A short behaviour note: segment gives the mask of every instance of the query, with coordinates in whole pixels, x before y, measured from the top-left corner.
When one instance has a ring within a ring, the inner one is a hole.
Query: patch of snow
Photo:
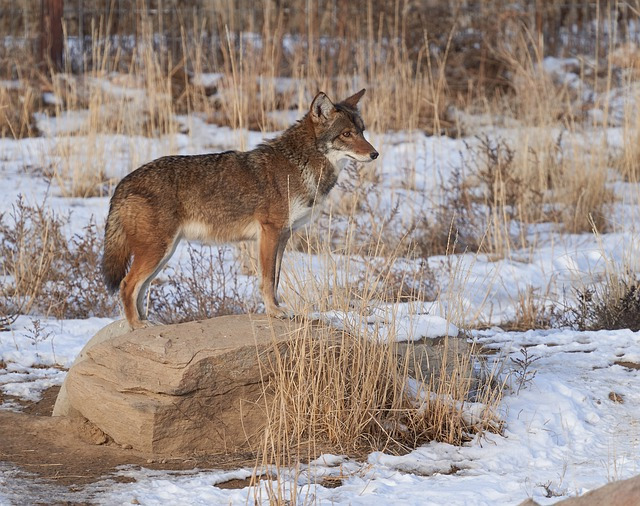
[[[45,92],[42,96],[43,102],[48,105],[60,106],[63,105],[63,101],[53,93],[49,92]]]
[[[218,85],[218,84],[225,75],[221,73],[199,73],[194,75],[192,81],[194,85],[201,86],[205,88],[212,88]]]

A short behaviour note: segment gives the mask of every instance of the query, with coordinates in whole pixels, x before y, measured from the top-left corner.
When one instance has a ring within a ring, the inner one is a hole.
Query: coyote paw
[[[130,321],[129,325],[131,329],[131,330],[135,330],[142,329],[159,325],[158,323],[148,320],[139,320],[139,321],[131,323]]]
[[[282,306],[273,306],[268,308],[266,312],[268,316],[274,317],[282,319],[292,319],[296,316],[294,312],[290,309],[286,307]]]

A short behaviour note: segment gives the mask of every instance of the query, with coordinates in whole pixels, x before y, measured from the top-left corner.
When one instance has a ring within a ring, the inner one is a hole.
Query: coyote
[[[102,268],[107,288],[114,293],[119,288],[126,318],[132,329],[146,327],[143,304],[145,293],[150,283],[171,257],[181,239],[220,243],[257,239],[259,243],[260,287],[267,315],[289,317],[289,311],[280,306],[276,298],[283,252],[292,232],[310,221],[337,181],[339,171],[345,161],[371,162],[379,154],[363,136],[364,124],[356,106],[364,93],[364,89],[335,105],[324,92],[317,93],[308,113],[279,136],[247,152],[229,151],[220,153],[189,156],[166,156],[141,166],[120,181],[111,199],[106,225]]]

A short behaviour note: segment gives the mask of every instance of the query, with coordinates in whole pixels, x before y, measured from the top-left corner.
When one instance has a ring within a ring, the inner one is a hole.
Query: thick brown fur
[[[214,154],[163,157],[140,167],[125,177],[117,186],[111,200],[105,231],[103,271],[108,289],[116,291],[119,287],[126,317],[132,328],[142,327],[144,294],[149,284],[170,258],[181,238],[219,243],[255,239],[259,240],[261,279],[261,289],[267,313],[276,316],[287,315],[287,311],[279,306],[276,295],[283,252],[292,231],[308,222],[336,182],[342,161],[350,159],[363,162],[374,160],[379,155],[363,136],[364,126],[356,106],[365,91],[361,91],[335,105],[324,93],[319,93],[313,100],[309,113],[279,136],[247,152],[230,151]]]

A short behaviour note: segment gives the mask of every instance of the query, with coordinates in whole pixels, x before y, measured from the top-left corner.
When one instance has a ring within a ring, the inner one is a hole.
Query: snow
[[[68,369],[90,337],[113,320],[108,318],[91,318],[84,320],[57,320],[39,319],[34,317],[20,316],[7,332],[0,332],[0,359],[7,363],[7,369],[0,373],[0,392],[32,401],[38,401],[42,391],[52,386],[61,385]],[[0,409],[7,406],[0,405]]]
[[[101,329],[114,320],[107,318],[91,318],[84,320],[63,320],[39,319],[35,317],[20,316],[7,332],[0,332],[0,356],[7,362],[24,367],[30,367],[34,365],[57,365],[69,368],[87,340]],[[37,330],[33,327],[36,320],[42,329]]]
[[[538,226],[532,246],[498,259],[471,253],[428,258],[440,290],[430,302],[376,303],[365,308],[312,312],[312,316],[380,340],[416,340],[463,334],[494,353],[485,359],[491,364],[504,364],[508,387],[497,414],[504,423],[504,434],[483,433],[461,447],[432,442],[402,456],[373,452],[363,462],[341,455],[324,455],[308,464],[281,471],[281,485],[263,478],[257,488],[225,489],[215,486],[230,479],[250,479],[254,470],[171,472],[128,467],[114,474],[136,480],[130,483],[115,482],[110,477],[77,491],[64,491],[66,501],[90,500],[98,504],[223,504],[268,503],[270,487],[284,486],[283,495],[321,504],[422,504],[478,505],[517,504],[530,496],[543,505],[591,490],[612,480],[630,477],[640,472],[640,370],[625,366],[640,363],[640,333],[627,330],[584,332],[567,329],[504,332],[499,326],[515,317],[517,296],[533,289],[541,304],[560,300],[573,290],[601,281],[611,269],[640,272],[637,223],[640,185],[613,180],[609,187],[621,198],[612,208],[613,231],[605,234],[562,234],[552,227]],[[19,140],[0,139],[0,213],[9,212],[20,194],[31,204],[42,203],[57,213],[72,213],[67,230],[69,238],[93,219],[103,224],[108,208],[108,196],[87,199],[67,198],[56,181],[46,182],[40,170],[51,164],[85,160],[115,181],[140,164],[169,153],[192,154],[257,145],[263,138],[258,132],[239,132],[208,124],[196,116],[175,118],[179,123],[188,124],[190,133],[155,139],[106,134],[83,135],[88,119],[87,111],[73,111],[56,118],[38,115],[38,126],[44,137]],[[463,166],[477,140],[428,137],[419,132],[368,133],[381,154],[375,190],[365,196],[380,216],[386,216],[400,200],[404,213],[389,227],[402,227],[419,210],[428,216],[439,196],[438,184]],[[14,398],[36,401],[46,388],[63,383],[65,372],[87,341],[114,318],[56,320],[45,316],[21,315],[8,331],[0,332],[0,391],[9,398],[0,409],[20,409]],[[360,259],[311,257],[291,250],[288,254],[282,282],[292,284],[303,298],[313,300],[313,283],[328,282],[323,275],[330,267],[345,271],[343,282],[354,282],[366,267]],[[637,95],[616,90],[601,98],[610,104],[609,127],[599,130],[610,148],[621,148],[627,135],[620,122],[620,110]],[[593,93],[576,81],[575,61],[545,59],[542,70],[584,94]],[[24,484],[13,468],[1,467],[0,472],[0,503],[16,502]],[[491,136],[508,138],[539,135],[535,130],[493,127],[486,129]],[[103,91],[134,101],[137,91],[104,82]],[[221,77],[216,73],[196,77],[203,86],[214,86]],[[588,147],[595,140],[590,130],[571,139]],[[331,196],[330,209],[336,210],[346,190],[337,188]],[[517,363],[526,355],[534,374],[524,377]],[[281,92],[291,92],[298,83],[279,80]],[[321,485],[323,478],[341,479],[337,489]],[[273,112],[285,124],[291,121],[292,111]],[[179,249],[170,266],[175,267],[184,259],[184,249]],[[255,280],[243,277],[247,294],[253,291]],[[367,232],[375,225],[358,216]],[[488,330],[467,330],[480,321]],[[341,227],[341,216],[336,212],[330,217]],[[415,267],[408,259],[403,269]]]
[[[206,88],[212,88],[216,86],[223,78],[225,74],[219,73],[200,73],[195,75],[192,81],[194,85],[202,86]]]
[[[428,313],[438,311],[436,304],[423,304],[401,303],[399,304],[381,304],[370,308],[370,313],[363,316],[362,312],[333,310],[320,313],[313,313],[312,318],[322,320],[337,328],[354,331],[361,335],[366,335],[373,339],[379,340],[384,342],[392,340],[401,342],[449,336],[458,337],[459,329],[451,322],[439,315]]]

